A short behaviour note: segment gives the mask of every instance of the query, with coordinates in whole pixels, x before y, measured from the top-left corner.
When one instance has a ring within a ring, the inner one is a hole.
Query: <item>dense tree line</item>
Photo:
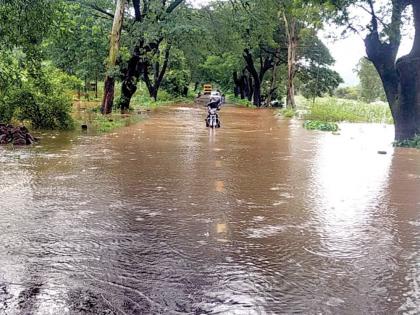
[[[194,8],[184,0],[22,0],[5,0],[0,3],[0,77],[0,118],[5,121],[15,118],[32,120],[39,127],[64,127],[69,124],[69,99],[64,97],[68,89],[78,88],[84,83],[106,79],[103,109],[106,114],[113,108],[126,112],[141,80],[144,84],[151,98],[157,99],[162,88],[175,95],[186,95],[193,84],[196,90],[203,83],[210,82],[240,98],[247,99],[257,106],[269,105],[271,100],[285,98],[287,106],[295,107],[294,95],[297,91],[307,97],[314,97],[332,93],[342,80],[331,68],[334,62],[327,48],[318,37],[319,32],[328,21],[365,34],[366,55],[378,73],[395,121],[397,139],[410,138],[420,133],[420,109],[418,99],[420,84],[418,79],[420,46],[420,2],[411,0],[389,0],[380,2],[369,0],[246,0],[214,1],[204,8]],[[397,60],[397,53],[401,41],[403,25],[407,16],[411,16],[415,25],[415,39],[411,53]],[[121,97],[113,102],[113,88],[115,81],[121,81]],[[353,15],[354,7],[361,8],[368,16],[369,23]],[[365,77],[364,71],[373,69],[361,64],[359,75]]]

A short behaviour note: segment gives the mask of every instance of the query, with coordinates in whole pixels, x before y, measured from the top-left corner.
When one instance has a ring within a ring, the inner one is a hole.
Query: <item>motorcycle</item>
[[[208,116],[206,120],[206,127],[215,128],[220,128],[220,121],[217,113],[218,109],[216,108],[210,108],[208,114]]]

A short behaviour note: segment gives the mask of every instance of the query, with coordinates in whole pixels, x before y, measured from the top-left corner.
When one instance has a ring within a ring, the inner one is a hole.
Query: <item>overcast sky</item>
[[[336,61],[334,68],[341,75],[345,82],[345,85],[353,85],[358,84],[358,80],[357,76],[353,71],[361,57],[366,55],[363,41],[360,36],[353,34],[350,35],[344,39],[332,40],[328,39],[326,35],[322,35],[337,29],[337,27],[326,25],[325,30],[321,35],[321,37],[330,50],[332,55]],[[408,53],[411,48],[412,39],[408,38],[404,38],[400,48],[400,55]],[[208,4],[211,0],[187,0],[195,6],[198,6]]]

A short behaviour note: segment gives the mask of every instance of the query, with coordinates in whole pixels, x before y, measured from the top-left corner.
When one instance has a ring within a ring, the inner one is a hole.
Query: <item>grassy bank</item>
[[[230,104],[232,104],[238,106],[252,108],[256,108],[256,107],[252,102],[247,99],[243,99],[236,97],[232,94],[228,94],[227,96],[226,94],[226,102]]]
[[[174,97],[163,90],[159,92],[157,101],[149,97],[148,94],[140,84],[138,90],[132,99],[130,105],[131,111],[127,114],[120,114],[118,110],[115,110],[111,115],[104,116],[99,112],[102,96],[101,90],[99,90],[98,98],[93,97],[90,95],[88,100],[83,98],[80,100],[74,100],[73,105],[73,117],[75,121],[76,128],[81,128],[82,125],[87,125],[88,129],[101,133],[110,132],[114,130],[140,121],[148,117],[144,115],[145,111],[153,110],[162,106],[175,104],[178,103],[185,103],[189,104],[194,102],[194,95],[188,95],[188,97]],[[115,97],[115,101],[117,101],[119,97],[118,93]],[[117,85],[116,91],[120,90]]]
[[[347,122],[360,123],[364,122],[373,123],[383,123],[392,124],[393,122],[390,110],[387,104],[379,103],[366,103],[358,101],[347,100],[335,98],[318,98],[315,102],[304,100],[301,107],[304,111],[303,117],[307,120],[313,120],[327,122]]]

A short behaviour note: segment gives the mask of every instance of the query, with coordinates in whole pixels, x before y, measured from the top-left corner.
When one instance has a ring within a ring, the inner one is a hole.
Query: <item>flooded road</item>
[[[202,107],[177,106],[160,109],[144,122],[101,136],[61,134],[45,136],[40,146],[32,148],[0,148],[0,314],[329,314],[417,314],[420,307],[420,150],[392,149],[393,128],[374,125],[342,125],[341,135],[303,130],[300,121],[282,120],[268,110],[253,110],[229,107],[221,111],[222,129],[211,131],[204,127],[205,112]],[[378,155],[377,150],[386,150],[388,155]]]

